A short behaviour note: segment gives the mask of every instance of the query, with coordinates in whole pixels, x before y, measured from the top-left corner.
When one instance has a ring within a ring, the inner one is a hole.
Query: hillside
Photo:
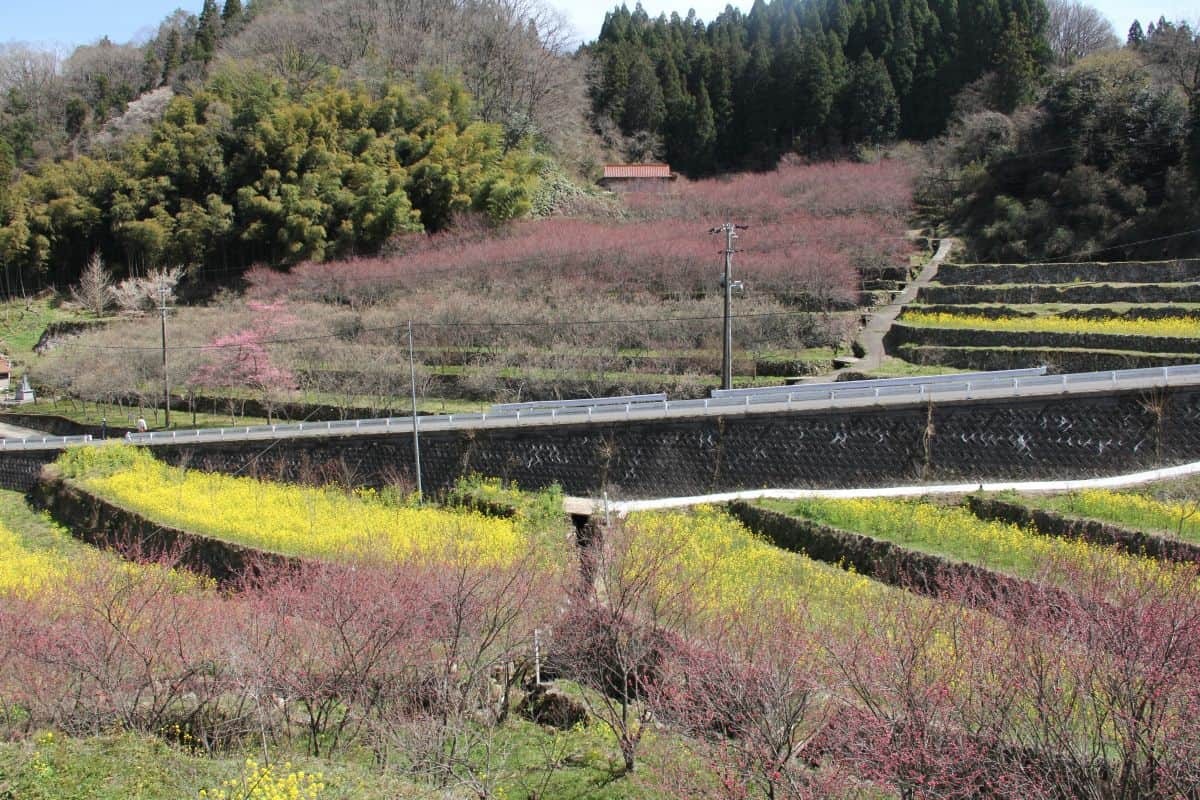
[[[284,271],[260,266],[245,274],[245,291],[202,306],[180,306],[168,322],[172,384],[180,398],[235,396],[272,406],[318,402],[358,415],[398,408],[410,393],[406,321],[413,320],[419,396],[439,399],[484,401],[663,391],[679,396],[702,396],[714,382],[721,356],[720,242],[707,229],[729,218],[745,224],[734,270],[746,291],[734,301],[736,353],[734,371],[741,381],[779,382],[782,377],[827,370],[838,351],[845,353],[857,328],[864,278],[904,278],[913,248],[905,233],[911,206],[912,168],[900,160],[885,160],[875,164],[783,165],[776,172],[690,182],[610,198],[596,208],[607,213],[518,222],[498,231],[484,225],[398,240],[390,254],[337,262],[306,261]],[[158,317],[134,315],[65,339],[34,366],[38,385],[92,401],[154,404],[162,392]]]

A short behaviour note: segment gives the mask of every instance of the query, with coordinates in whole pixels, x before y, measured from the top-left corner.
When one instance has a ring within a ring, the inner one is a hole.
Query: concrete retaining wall
[[[606,490],[614,499],[696,495],[759,488],[826,488],[930,483],[1099,477],[1200,460],[1200,388],[1087,395],[1065,395],[864,409],[699,417],[682,419],[490,429],[422,434],[422,473],[427,492],[447,490],[462,475],[473,473],[515,481],[524,488],[541,489],[558,482],[567,494],[596,497]],[[221,472],[258,475],[286,480],[381,486],[412,475],[412,437],[405,433],[157,446],[154,454],[171,463]],[[26,492],[34,483],[41,465],[56,458],[56,452],[0,452],[0,483]]]
[[[524,488],[539,489],[558,482],[567,494],[596,497],[606,490],[613,498],[684,496],[757,488],[818,488],[1015,479],[1034,480],[1112,475],[1200,459],[1200,389],[1101,395],[1080,395],[839,411],[693,418],[678,420],[509,428],[424,434],[421,438],[423,479],[427,492],[446,490],[461,475],[475,473],[515,481]],[[328,437],[156,447],[154,453],[168,462],[216,471],[312,482],[336,480],[355,485],[384,485],[398,477],[412,477],[412,438],[404,433],[391,435]]]

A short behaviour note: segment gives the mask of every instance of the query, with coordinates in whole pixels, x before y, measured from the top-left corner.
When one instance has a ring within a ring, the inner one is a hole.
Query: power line
[[[545,328],[697,322],[723,320],[724,315],[700,315],[696,316],[594,320],[531,321],[513,322],[412,322],[413,328],[438,329],[463,328],[485,329],[490,328]],[[67,339],[57,347],[105,351],[133,352],[158,351],[159,347],[122,345],[90,345]],[[285,344],[341,338],[338,333],[326,333],[303,336],[256,340],[256,345]],[[806,317],[819,312],[807,311],[790,311],[786,312],[762,312],[730,315],[731,320],[744,319]],[[211,351],[243,348],[244,344],[228,343],[229,344],[179,345],[167,349],[173,351]],[[377,333],[399,333],[406,329],[406,325],[395,325],[360,329],[358,335]]]
[[[1118,245],[1111,245],[1107,247],[1094,247],[1066,255],[1062,255],[1042,262],[1044,264],[1056,264],[1076,259],[1083,255],[1089,255],[1108,252],[1112,249],[1121,249],[1125,247],[1135,247],[1139,245],[1150,245],[1154,242],[1172,239],[1180,239],[1184,236],[1192,236],[1200,233],[1200,228],[1194,228],[1190,230],[1184,230],[1176,234],[1167,234],[1163,236],[1155,236],[1150,239],[1145,239],[1123,242]]]

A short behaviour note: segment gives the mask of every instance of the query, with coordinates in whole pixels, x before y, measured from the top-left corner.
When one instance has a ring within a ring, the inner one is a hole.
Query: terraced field
[[[936,281],[925,286],[889,332],[886,342],[890,353],[911,362],[980,370],[1024,367],[1045,364],[1057,372],[1085,371],[1172,365],[1200,362],[1200,259],[1155,262],[1100,262],[1036,264],[946,264],[939,268]]]
[[[293,486],[172,469],[122,447],[69,456],[58,466],[72,481],[163,524],[178,525],[228,541],[304,556],[304,562],[228,593],[98,570],[83,585],[48,574],[36,590],[0,585],[0,652],[16,666],[0,684],[0,729],[12,733],[27,721],[54,732],[22,748],[0,748],[0,765],[19,789],[51,785],[42,768],[66,750],[83,759],[90,731],[125,731],[122,752],[167,748],[196,775],[146,797],[186,796],[262,776],[258,751],[266,747],[278,779],[306,789],[298,770],[324,773],[314,798],[399,796],[433,788],[430,776],[452,747],[454,784],[489,797],[646,797],[795,795],[787,787],[823,787],[816,797],[924,795],[967,799],[979,781],[1006,788],[1001,797],[1051,797],[1064,769],[1094,792],[1114,773],[1174,787],[1189,779],[1197,741],[1200,630],[1173,621],[1195,619],[1200,599],[1194,570],[972,517],[964,508],[894,500],[791,503],[785,511],[982,569],[1023,587],[1050,580],[1055,591],[975,596],[944,591],[934,598],[886,585],[839,563],[822,563],[774,545],[720,508],[638,513],[605,529],[578,551],[562,529],[531,513],[507,520],[409,504],[395,495]],[[557,687],[585,707],[592,723],[556,734],[514,715],[497,722],[497,693],[524,694],[530,684],[502,678],[514,665],[526,670],[535,630],[557,676]],[[16,537],[0,538],[6,556],[76,547],[40,516],[4,507],[0,520]],[[495,506],[527,503],[513,487],[481,479],[462,491]],[[1124,715],[1150,700],[1162,711],[1151,720]],[[256,763],[239,770],[228,754],[252,752]],[[519,561],[511,555],[531,545],[547,558]],[[623,770],[627,748],[643,767]],[[61,559],[68,575],[81,559]],[[117,670],[95,671],[96,657]]]

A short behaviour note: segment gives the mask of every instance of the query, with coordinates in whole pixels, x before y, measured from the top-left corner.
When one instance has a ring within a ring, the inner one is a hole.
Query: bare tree
[[[80,277],[79,283],[71,289],[71,293],[74,300],[98,317],[103,316],[105,312],[112,304],[114,299],[111,277],[100,255],[97,251],[90,258]]]
[[[1153,31],[1147,38],[1146,49],[1148,59],[1160,76],[1178,85],[1194,103],[1200,95],[1200,26],[1195,28],[1186,21],[1171,22],[1161,19],[1156,27],[1152,25]]]
[[[1047,28],[1047,38],[1052,52],[1058,64],[1065,66],[1091,53],[1118,46],[1119,42],[1111,22],[1097,9],[1078,0],[1048,0],[1049,21]]]

